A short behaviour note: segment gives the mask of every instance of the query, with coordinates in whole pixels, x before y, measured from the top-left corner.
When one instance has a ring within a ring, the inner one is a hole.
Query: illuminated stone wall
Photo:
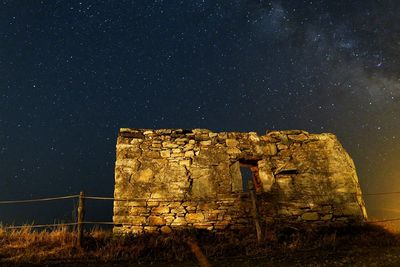
[[[310,134],[301,130],[283,131],[273,131],[261,136],[253,132],[248,133],[226,132],[214,133],[205,129],[184,130],[180,129],[163,129],[157,130],[124,128],[120,130],[117,145],[117,156],[115,172],[114,233],[168,232],[184,228],[197,228],[215,231],[254,227],[253,208],[248,188],[254,188],[258,217],[262,227],[275,223],[339,224],[358,223],[365,221],[366,215],[354,163],[333,134]],[[246,167],[252,175],[248,187],[244,171]]]

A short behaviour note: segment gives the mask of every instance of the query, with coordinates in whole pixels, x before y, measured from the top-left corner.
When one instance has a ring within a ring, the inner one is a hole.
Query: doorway
[[[243,192],[248,192],[251,190],[255,190],[256,192],[260,192],[261,190],[262,185],[259,176],[258,165],[256,160],[239,160],[241,177],[242,177],[242,184]]]

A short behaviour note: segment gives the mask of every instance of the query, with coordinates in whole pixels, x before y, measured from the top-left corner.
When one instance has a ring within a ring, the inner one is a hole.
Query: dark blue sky
[[[0,10],[0,199],[19,199],[71,194],[84,190],[89,194],[112,196],[116,138],[119,127],[148,128],[208,128],[215,131],[255,131],[262,133],[269,129],[303,129],[313,132],[335,132],[355,161],[364,192],[400,191],[400,72],[400,4],[396,1],[268,1],[256,0],[210,1],[206,0],[178,1],[1,1]],[[0,207],[0,220],[18,222],[22,219],[51,222],[55,218],[71,216],[73,203],[62,206]],[[365,197],[371,217],[400,217],[400,195],[380,197]],[[99,202],[92,215],[111,221],[111,207]]]

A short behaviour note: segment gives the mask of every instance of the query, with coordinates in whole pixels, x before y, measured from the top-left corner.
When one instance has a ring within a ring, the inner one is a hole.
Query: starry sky
[[[278,0],[274,1],[254,0],[200,0],[170,1],[166,0],[108,1],[6,1],[0,2],[0,200],[20,199],[75,194],[82,190],[91,195],[112,196],[116,138],[119,127],[148,128],[208,128],[214,131],[256,131],[261,134],[273,129],[303,129],[314,133],[334,132],[355,161],[362,189],[366,192],[400,191],[400,2],[394,0],[326,1]],[[0,221],[16,224],[29,221],[44,223],[73,217],[74,201],[36,205],[0,206]],[[371,218],[385,218],[400,217],[400,195],[365,196],[368,211]],[[108,202],[89,203],[88,216],[94,219],[111,221],[112,204]]]

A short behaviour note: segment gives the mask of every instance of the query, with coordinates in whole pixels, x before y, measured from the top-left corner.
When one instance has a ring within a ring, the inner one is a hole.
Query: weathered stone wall
[[[245,166],[252,170],[258,213],[262,225],[273,223],[311,223],[315,224],[344,223],[358,223],[364,221],[366,214],[355,169],[353,162],[333,134],[310,134],[304,131],[276,131],[260,136],[253,132],[247,133],[228,132],[214,133],[205,129],[184,130],[180,129],[166,129],[156,130],[124,128],[120,130],[117,145],[117,157],[115,173],[114,233],[168,232],[174,229],[190,227],[212,230],[235,229],[255,226],[251,214],[253,206],[248,192],[243,187],[243,180],[240,167]]]

